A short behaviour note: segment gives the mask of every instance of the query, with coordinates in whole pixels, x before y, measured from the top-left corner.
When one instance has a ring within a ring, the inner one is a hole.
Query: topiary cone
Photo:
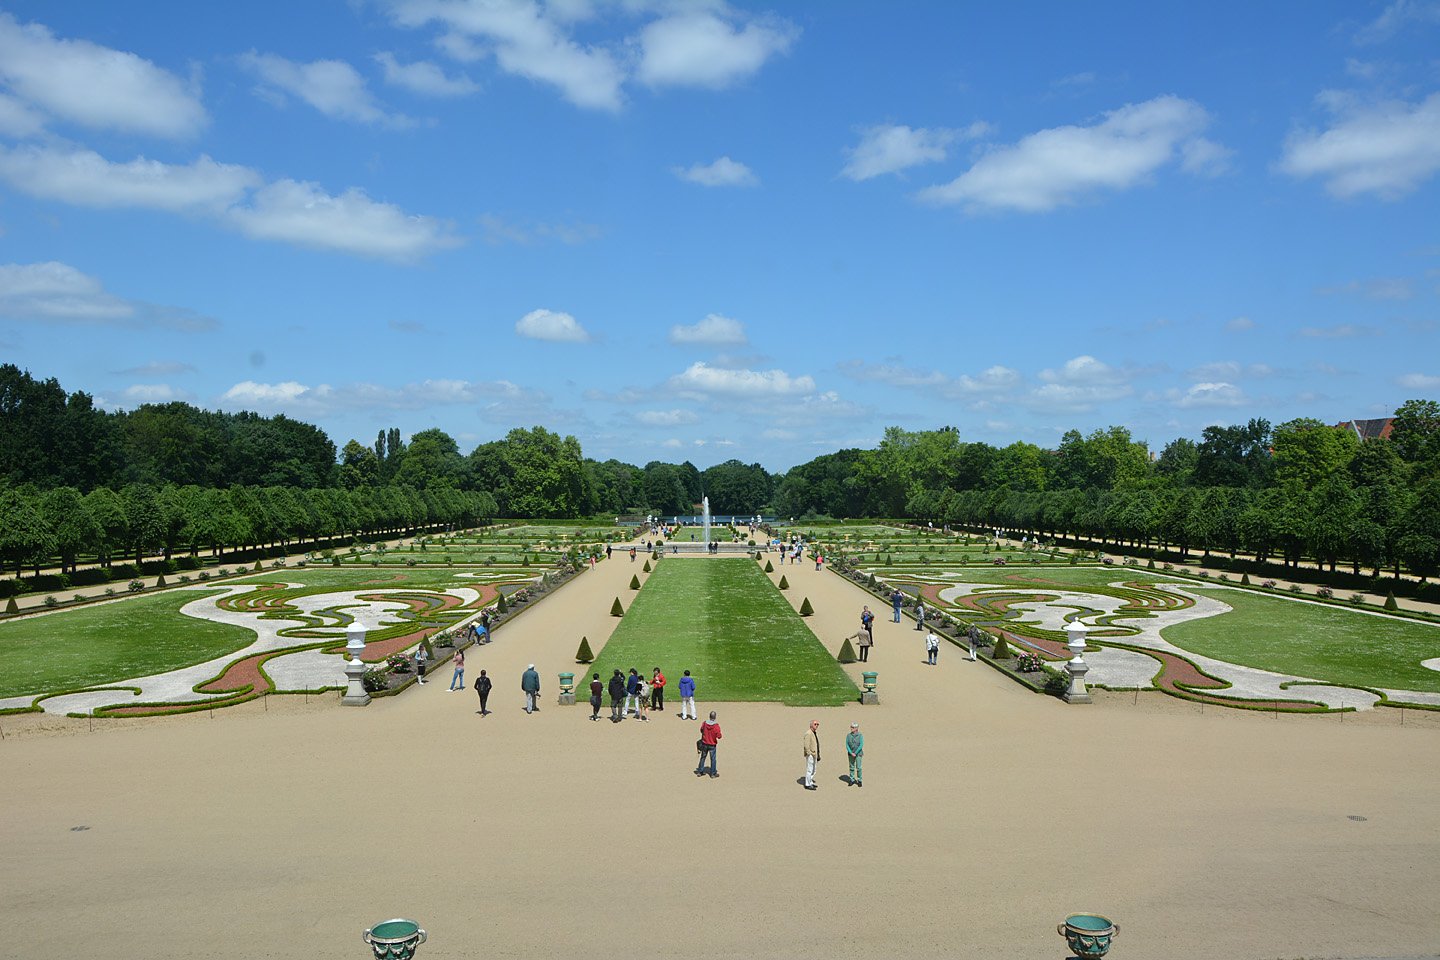
[[[629,588],[633,590],[639,590],[641,585],[638,579],[638,575],[632,575],[632,579],[630,583]]]
[[[624,610],[618,597],[618,595],[614,600],[610,613],[613,617],[622,617],[624,614]]]
[[[1012,654],[1007,641],[1002,635],[996,639],[991,657],[996,660],[1010,659]]]
[[[844,640],[837,657],[837,661],[841,663],[853,663],[857,661],[857,657],[851,644],[848,638]]]
[[[768,574],[773,573],[774,569],[772,562],[767,560],[764,572]]]
[[[1247,573],[1242,574],[1241,585],[1252,585]]]
[[[155,586],[158,588],[166,586],[165,576],[162,574],[158,576]]]
[[[807,596],[802,602],[799,612],[800,616],[805,617],[813,615],[814,611]]]
[[[8,600],[5,613],[10,614],[18,613],[18,605],[15,598],[12,597]]]
[[[576,658],[576,663],[588,663],[593,662],[594,658],[587,637],[583,636],[577,651]]]
[[[652,569],[648,559],[641,570],[644,572],[650,573]]]
[[[1078,553],[1072,553],[1070,557],[1069,564],[1072,565],[1078,565],[1079,556]]]
[[[254,567],[254,572],[262,572],[263,568],[261,560],[257,560]]]
[[[788,580],[783,574],[782,577],[778,584],[778,589],[785,590],[789,588]]]
[[[1388,593],[1382,609],[1389,611],[1394,611],[1398,610],[1398,604],[1394,596],[1393,589]]]
[[[497,603],[497,612],[501,614],[505,614],[509,612],[509,606],[505,596],[501,594]]]

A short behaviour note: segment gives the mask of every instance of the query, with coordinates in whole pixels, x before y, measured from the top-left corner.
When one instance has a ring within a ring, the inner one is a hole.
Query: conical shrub
[[[19,612],[17,603],[15,598],[12,597],[8,600],[5,612],[8,614],[14,614]]]
[[[1070,557],[1069,564],[1072,565],[1078,565],[1079,557],[1079,553],[1072,553]]]
[[[643,572],[650,573],[652,570],[652,568],[649,560],[647,560],[642,569]]]
[[[844,640],[837,657],[837,661],[846,664],[856,662],[858,659],[848,638]]]
[[[1393,589],[1387,593],[1387,597],[1382,608],[1388,611],[1394,611],[1398,610],[1398,604],[1394,596]]]
[[[1155,569],[1155,563],[1153,558],[1147,561],[1147,567],[1150,569]]]
[[[998,660],[1010,659],[1012,655],[1008,642],[1003,636],[998,636],[995,642],[993,651],[991,655],[993,659]]]
[[[1248,586],[1252,584],[1248,576],[1248,573],[1242,573],[1241,585]]]
[[[497,602],[497,612],[501,614],[505,614],[509,612],[509,605],[504,595],[502,593]]]
[[[640,582],[638,579],[638,575],[632,575],[632,579],[629,586],[631,590],[639,590],[641,586]]]
[[[768,574],[774,572],[773,562],[767,561],[764,570],[764,572]]]
[[[813,615],[814,610],[807,596],[802,602],[799,612],[800,616],[805,617]]]
[[[254,566],[254,572],[262,572],[263,568],[261,560],[257,560]]]
[[[778,584],[778,588],[781,590],[785,590],[789,589],[788,579],[783,575]]]
[[[887,565],[891,565],[893,562],[891,554],[887,554],[885,562]]]
[[[618,597],[618,595],[614,600],[610,613],[611,616],[618,617],[622,617],[624,614],[624,610]]]
[[[158,588],[166,586],[166,582],[165,578],[162,573],[157,579],[155,586]]]
[[[868,576],[867,586],[872,589],[876,588],[877,582],[875,577],[873,573]]]
[[[576,663],[593,663],[594,657],[589,645],[587,637],[583,636],[577,651],[576,658]]]

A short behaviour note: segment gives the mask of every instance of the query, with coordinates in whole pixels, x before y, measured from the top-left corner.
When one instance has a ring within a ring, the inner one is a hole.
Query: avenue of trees
[[[703,495],[717,514],[767,513],[806,519],[891,518],[973,527],[1001,527],[1046,536],[1230,555],[1241,552],[1294,565],[1304,556],[1326,564],[1434,576],[1440,567],[1440,403],[1413,400],[1398,408],[1389,438],[1360,441],[1352,431],[1301,418],[1273,427],[1264,420],[1206,428],[1199,442],[1176,438],[1156,457],[1124,427],[1065,434],[1054,451],[1020,441],[1003,447],[963,440],[954,428],[911,432],[892,426],[875,449],[839,449],[777,475],[735,459],[700,470],[694,464],[601,462],[584,457],[579,441],[539,428],[516,429],[463,455],[455,439],[435,428],[404,438],[398,428],[381,430],[371,446],[352,439],[338,450],[321,429],[283,416],[203,411],[185,403],[148,404],[127,412],[103,412],[85,392],[70,392],[8,364],[0,366],[0,563],[7,571],[58,563],[72,569],[80,557],[137,558],[159,551],[197,554],[478,523],[497,518],[543,519],[691,513]]]

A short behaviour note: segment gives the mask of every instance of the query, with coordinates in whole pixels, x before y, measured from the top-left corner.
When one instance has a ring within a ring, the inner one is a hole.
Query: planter
[[[1067,916],[1066,920],[1057,926],[1057,932],[1066,938],[1070,950],[1078,960],[1087,960],[1104,957],[1110,947],[1113,937],[1118,935],[1119,927],[1107,918],[1094,914],[1078,913]]]
[[[377,960],[410,960],[414,955],[416,948],[427,940],[426,933],[415,921],[404,919],[392,919],[365,930],[361,938],[371,946]]]

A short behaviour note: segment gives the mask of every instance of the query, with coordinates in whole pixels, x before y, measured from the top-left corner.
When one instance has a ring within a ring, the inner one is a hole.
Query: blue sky
[[[958,427],[964,440],[1055,446],[1064,430],[1123,425],[1156,448],[1215,423],[1384,416],[1407,398],[1440,396],[1440,2],[1125,4],[486,2],[456,0],[309,3],[13,3],[0,9],[0,357],[117,408],[177,399],[214,409],[283,413],[321,425],[339,446],[389,427],[447,430],[466,451],[522,425],[577,435],[589,457],[713,464],[733,457],[779,470],[846,446],[874,446],[886,427]]]

